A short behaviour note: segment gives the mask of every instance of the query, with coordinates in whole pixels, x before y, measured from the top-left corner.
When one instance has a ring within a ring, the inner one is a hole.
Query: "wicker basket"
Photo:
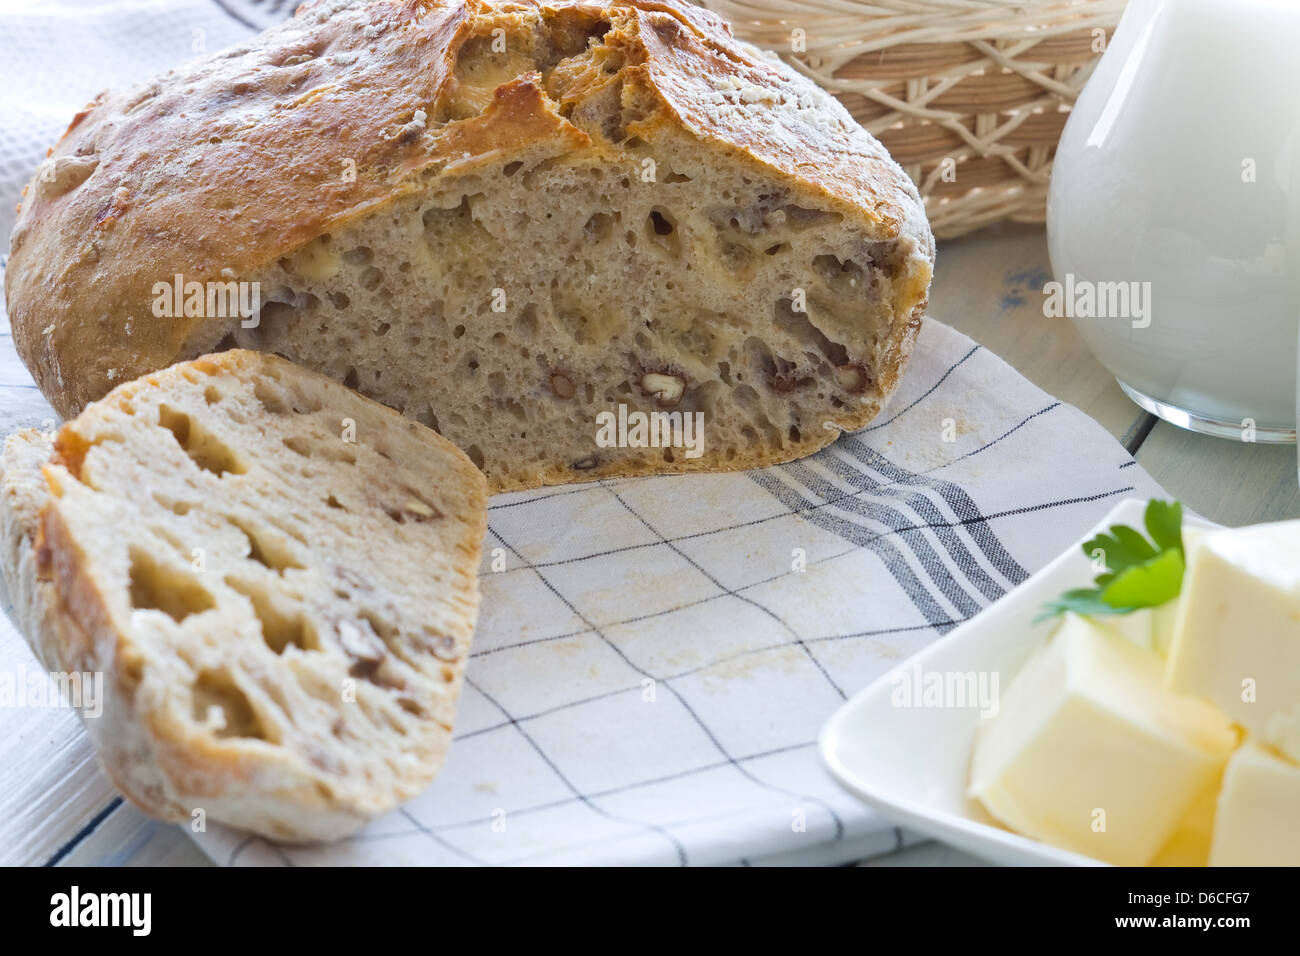
[[[1127,0],[749,0],[696,0],[730,19],[737,35],[774,51],[839,97],[852,114],[885,145],[920,187],[936,237],[950,238],[999,220],[1042,223],[1053,154],[1069,110],[1119,21]]]

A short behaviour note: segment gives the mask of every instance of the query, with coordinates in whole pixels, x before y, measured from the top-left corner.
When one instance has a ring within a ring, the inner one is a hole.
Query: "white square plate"
[[[914,672],[997,674],[999,689],[1005,689],[1029,656],[1051,633],[1052,622],[1033,623],[1044,603],[1070,589],[1090,586],[1094,572],[1080,544],[1116,523],[1142,528],[1146,502],[1130,499],[1119,504],[1100,524],[1040,571],[975,617],[882,677],[841,706],[825,726],[820,737],[820,754],[831,775],[846,789],[897,823],[989,860],[1006,865],[1102,865],[1097,860],[1035,841],[997,826],[980,805],[965,796],[975,732],[982,718],[979,707],[900,707],[891,702],[896,686]],[[1186,513],[1183,527],[1215,528],[1214,524]]]

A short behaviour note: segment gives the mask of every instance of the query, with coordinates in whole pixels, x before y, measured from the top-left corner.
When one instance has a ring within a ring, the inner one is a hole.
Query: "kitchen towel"
[[[1161,495],[1159,488],[1101,426],[1032,385],[994,355],[940,322],[928,320],[898,392],[875,423],[805,460],[749,473],[614,480],[497,496],[491,500],[482,569],[482,608],[449,762],[434,784],[408,804],[333,847],[288,847],[214,826],[192,836],[214,861],[229,865],[631,863],[668,865],[847,861],[892,850],[908,837],[837,788],[818,763],[816,740],[821,725],[845,699],[987,606],[1067,547],[1122,498]],[[193,54],[174,45],[199,30],[210,50],[245,37],[266,4],[171,0],[128,4],[33,4],[12,15],[0,40],[0,56],[24,64],[22,80],[0,93],[0,208],[13,205],[22,181],[74,110],[103,85],[141,77]],[[0,433],[54,422],[53,414],[16,357],[6,321],[0,327]]]

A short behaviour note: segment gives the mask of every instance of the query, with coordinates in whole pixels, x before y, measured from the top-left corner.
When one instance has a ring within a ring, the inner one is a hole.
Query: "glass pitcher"
[[[1297,336],[1300,322],[1300,7],[1298,0],[1131,0],[1116,32],[1069,118],[1056,154],[1048,202],[1048,242],[1055,281],[1047,291],[1046,313],[1070,317],[1091,349],[1135,403],[1176,425],[1240,440],[1294,442],[1296,431]]]

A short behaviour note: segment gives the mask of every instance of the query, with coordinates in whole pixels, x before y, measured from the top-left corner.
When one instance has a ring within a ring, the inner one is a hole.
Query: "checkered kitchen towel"
[[[820,727],[845,698],[989,604],[1060,552],[1123,497],[1160,494],[1160,489],[1098,424],[1040,391],[995,356],[939,322],[927,322],[899,393],[872,426],[803,461],[751,473],[619,480],[499,496],[491,500],[482,574],[482,610],[449,763],[427,792],[337,846],[283,847],[217,827],[195,838],[221,864],[647,863],[841,862],[892,850],[904,836],[838,789],[818,764],[815,742]],[[240,8],[231,0],[169,0],[112,6],[35,4],[11,17],[0,32],[0,59],[26,65],[0,95],[0,209],[11,205],[20,183],[73,110],[101,86],[137,78],[190,55],[190,40],[201,30],[210,50],[243,37],[266,4]],[[0,339],[0,434],[54,417],[14,354],[6,326]]]

